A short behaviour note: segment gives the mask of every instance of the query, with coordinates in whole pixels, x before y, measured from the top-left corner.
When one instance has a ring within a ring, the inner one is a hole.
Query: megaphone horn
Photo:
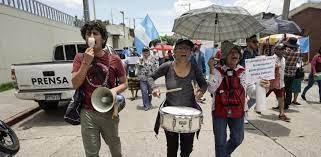
[[[104,113],[110,111],[113,107],[114,102],[115,98],[114,98],[112,93],[109,88],[103,87],[97,87],[92,94],[91,98],[91,102],[93,106],[93,107],[96,111]]]

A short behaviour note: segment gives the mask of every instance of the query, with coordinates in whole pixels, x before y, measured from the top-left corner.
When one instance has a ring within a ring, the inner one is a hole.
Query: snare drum
[[[166,107],[160,108],[160,124],[162,128],[168,131],[179,133],[191,133],[196,132],[201,129],[201,124],[203,124],[203,119],[202,112],[196,109],[190,107],[172,106],[168,106]]]

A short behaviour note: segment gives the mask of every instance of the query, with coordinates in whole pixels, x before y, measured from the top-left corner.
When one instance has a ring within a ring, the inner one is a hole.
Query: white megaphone
[[[115,99],[112,93],[109,88],[103,87],[97,87],[92,94],[91,98],[91,102],[93,106],[94,109],[99,112],[104,113],[110,111],[113,107],[114,105],[118,105],[118,108],[119,112],[124,108],[125,104],[125,98],[121,95],[117,95]]]

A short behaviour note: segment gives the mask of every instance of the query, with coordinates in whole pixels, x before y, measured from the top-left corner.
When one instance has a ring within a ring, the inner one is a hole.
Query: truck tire
[[[44,110],[47,111],[57,109],[57,107],[59,103],[59,101],[38,101],[39,107]]]

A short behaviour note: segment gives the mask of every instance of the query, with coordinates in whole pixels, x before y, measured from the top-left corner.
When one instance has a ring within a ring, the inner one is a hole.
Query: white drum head
[[[161,108],[161,111],[169,114],[176,115],[200,115],[201,113],[202,112],[198,110],[190,107],[173,106],[172,106],[169,106]]]

